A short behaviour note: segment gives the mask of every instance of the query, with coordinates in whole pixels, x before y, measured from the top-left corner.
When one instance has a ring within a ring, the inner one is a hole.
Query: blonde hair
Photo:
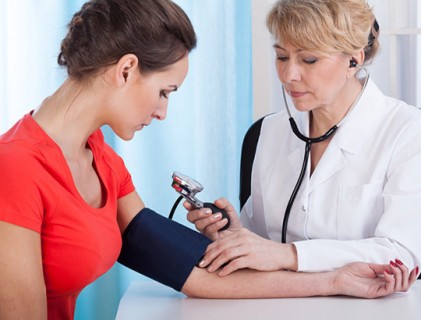
[[[370,62],[377,53],[379,46],[378,36],[379,30],[377,22],[371,9],[365,0],[277,0],[267,16],[266,24],[271,34],[276,38],[300,49],[324,53],[339,52],[348,55],[352,55],[362,50],[365,52],[365,63]]]

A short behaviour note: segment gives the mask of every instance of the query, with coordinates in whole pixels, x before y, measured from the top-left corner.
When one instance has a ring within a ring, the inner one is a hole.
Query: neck
[[[66,159],[70,160],[75,159],[79,159],[81,155],[86,152],[86,146],[88,137],[97,129],[102,125],[97,122],[95,114],[95,107],[98,103],[97,98],[89,94],[82,84],[76,81],[68,79],[62,85],[54,94],[46,98],[33,114],[33,118],[43,129],[60,147]]]
[[[335,104],[329,107],[313,110],[310,115],[310,136],[314,137],[322,135],[335,125],[338,125],[348,114],[358,101],[363,90],[363,86],[357,78],[352,78],[344,88],[341,95],[336,100]]]

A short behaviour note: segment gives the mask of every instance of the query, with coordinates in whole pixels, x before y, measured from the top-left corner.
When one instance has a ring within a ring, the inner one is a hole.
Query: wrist
[[[327,295],[337,295],[342,293],[341,287],[341,283],[338,272],[339,271],[336,270],[327,272],[326,271],[327,279],[328,290],[329,294]]]
[[[298,269],[298,264],[297,251],[295,245],[291,243],[292,244],[281,244],[282,248],[281,249],[283,253],[282,258],[282,262],[283,268],[281,269],[285,269],[293,271],[297,271]]]

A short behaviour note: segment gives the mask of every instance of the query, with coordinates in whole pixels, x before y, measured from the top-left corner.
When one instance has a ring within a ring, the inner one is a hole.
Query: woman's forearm
[[[417,279],[419,269],[417,267],[410,271],[403,263],[377,264],[354,262],[334,271],[317,273],[307,273],[288,271],[261,272],[248,269],[243,269],[223,277],[199,268],[194,268],[181,290],[188,296],[202,298],[272,298],[341,295],[345,295],[366,298],[376,298],[388,295],[398,291],[407,291]]]
[[[324,296],[338,294],[335,290],[334,285],[334,272],[316,273],[318,274],[306,273],[301,273],[285,271],[262,272],[251,270],[241,270],[224,277],[220,277],[203,269],[198,268],[194,268],[188,279],[184,285],[182,290],[187,296],[201,298],[272,298],[293,297]]]

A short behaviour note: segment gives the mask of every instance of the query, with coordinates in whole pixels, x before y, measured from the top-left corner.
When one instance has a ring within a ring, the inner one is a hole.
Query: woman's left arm
[[[117,213],[117,219],[122,235],[128,225],[132,220],[145,206],[142,200],[137,192],[133,191],[127,195],[119,199],[118,198]]]

